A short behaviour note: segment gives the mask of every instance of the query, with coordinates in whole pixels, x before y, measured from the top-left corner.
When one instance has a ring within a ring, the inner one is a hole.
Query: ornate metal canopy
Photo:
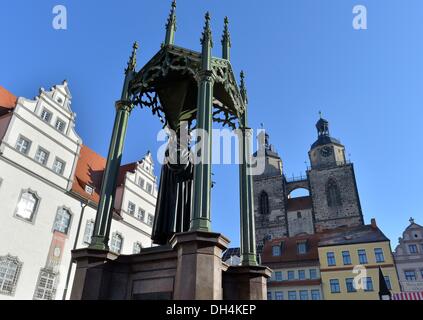
[[[201,59],[201,53],[173,45],[164,45],[158,53],[139,71],[134,75],[134,79],[131,81],[129,90],[133,97],[134,104],[152,108],[153,113],[158,115],[171,129],[177,130],[181,121],[193,121],[196,117],[199,74],[202,70]],[[213,99],[214,110],[213,115],[213,120],[233,128],[237,127],[235,122],[245,113],[245,105],[239,89],[229,60],[213,57],[211,62],[212,68],[212,76],[214,80]]]

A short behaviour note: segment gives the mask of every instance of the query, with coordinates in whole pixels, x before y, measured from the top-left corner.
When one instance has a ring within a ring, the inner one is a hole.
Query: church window
[[[337,183],[333,180],[332,179],[328,181],[326,188],[327,202],[329,207],[335,207],[340,206],[342,205],[341,198],[339,190]]]
[[[268,195],[264,190],[260,195],[260,213],[264,215],[269,214],[269,202]]]
[[[13,295],[15,291],[22,264],[17,257],[13,257],[9,255],[5,256],[0,256],[0,294],[9,295]]]

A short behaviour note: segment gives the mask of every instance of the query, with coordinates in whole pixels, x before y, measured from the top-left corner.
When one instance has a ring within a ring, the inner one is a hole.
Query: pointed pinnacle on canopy
[[[229,26],[229,21],[228,17],[225,17],[224,20],[224,29],[221,44],[222,42],[222,58],[228,60],[230,59],[230,54],[231,42],[229,30],[228,24]]]
[[[132,53],[128,62],[128,66],[126,70],[125,69],[126,74],[128,71],[135,71],[137,59],[136,54],[137,54],[137,50],[139,47],[138,43],[135,41],[132,48],[133,48]]]
[[[166,25],[166,32],[165,45],[174,44],[174,40],[175,34],[177,28],[176,13],[176,0],[173,0],[171,7],[171,9]]]
[[[210,26],[210,19],[211,21],[210,13],[207,11],[205,15],[205,24],[204,29],[202,35],[201,44],[204,46],[208,41],[211,47],[213,47],[212,34]]]
[[[240,91],[241,95],[245,102],[247,101],[247,91],[245,83],[245,75],[244,71],[241,71],[240,76],[241,81],[240,86]]]

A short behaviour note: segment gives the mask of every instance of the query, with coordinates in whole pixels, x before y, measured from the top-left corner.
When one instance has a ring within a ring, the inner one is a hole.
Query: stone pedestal
[[[176,300],[220,300],[223,298],[222,279],[223,264],[221,259],[222,253],[228,246],[229,240],[220,234],[200,231],[195,231],[177,234],[171,240],[171,245],[177,252],[177,267],[175,281],[174,294],[173,298]]]
[[[76,268],[73,286],[70,299],[73,300],[98,300],[107,299],[111,273],[109,269],[109,263],[117,259],[118,255],[115,254],[108,251],[86,248],[72,251],[72,258],[76,263]]]
[[[223,275],[223,285],[224,289],[223,296],[223,300],[267,300],[267,280],[271,275],[271,271],[268,267],[262,266],[230,266]]]

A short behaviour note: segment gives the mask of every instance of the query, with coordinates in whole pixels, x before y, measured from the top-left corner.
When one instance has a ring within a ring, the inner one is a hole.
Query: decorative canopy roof
[[[160,49],[137,73],[134,67],[128,90],[133,104],[151,108],[154,114],[158,114],[161,120],[172,129],[177,130],[180,122],[196,120],[198,85],[205,70],[210,73],[206,75],[211,78],[214,84],[213,89],[213,121],[235,128],[235,121],[244,115],[247,101],[245,85],[242,78],[243,86],[239,89],[229,58],[230,39],[227,17],[224,21],[223,45],[222,54],[223,58],[213,57],[205,59],[205,53],[212,48],[213,44],[209,12],[205,17],[205,24],[201,39],[202,53],[174,45],[174,39],[176,28],[176,1],[173,1],[170,14],[166,26],[166,38]],[[134,54],[130,61],[135,61]]]

